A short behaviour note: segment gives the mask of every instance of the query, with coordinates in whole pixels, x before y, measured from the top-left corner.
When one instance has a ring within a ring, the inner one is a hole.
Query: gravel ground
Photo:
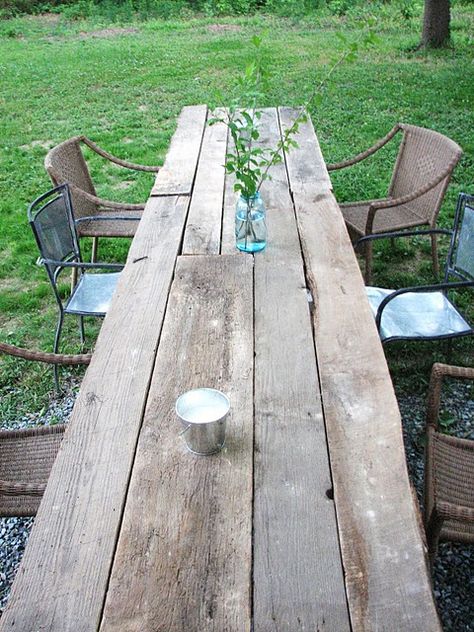
[[[447,544],[441,544],[435,565],[434,580],[434,592],[445,632],[474,632],[474,547]],[[411,395],[398,397],[403,420],[403,431],[410,475],[421,500],[423,475],[423,444],[425,405],[425,397]],[[33,521],[33,518],[0,519],[0,611],[5,606],[16,569],[24,550]],[[458,383],[443,396],[443,408],[450,433],[474,439],[474,400],[470,395],[469,386]],[[74,395],[70,395],[53,403],[44,414],[20,419],[15,427],[38,425],[67,420],[74,403]],[[450,423],[450,419],[456,418],[456,422]],[[465,406],[460,406],[458,402],[464,402]]]

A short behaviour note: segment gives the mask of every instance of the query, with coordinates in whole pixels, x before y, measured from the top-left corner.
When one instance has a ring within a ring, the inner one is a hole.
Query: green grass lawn
[[[66,21],[63,17],[50,15],[0,21],[1,116],[0,177],[0,339],[50,351],[57,311],[44,270],[35,265],[38,252],[26,220],[26,205],[51,186],[42,164],[48,148],[70,136],[84,133],[109,151],[135,162],[158,164],[162,163],[180,110],[185,104],[214,103],[216,89],[230,99],[236,74],[243,69],[253,53],[248,42],[254,33],[268,32],[262,46],[270,76],[265,105],[301,105],[342,49],[337,30],[356,37],[358,27],[346,18],[316,17],[295,21],[260,16],[225,20],[196,19],[178,22],[152,21],[121,25]],[[327,162],[334,162],[364,149],[401,121],[433,128],[455,139],[465,151],[448,191],[439,222],[450,227],[459,191],[473,192],[474,149],[474,49],[472,40],[474,8],[456,6],[453,10],[453,48],[429,53],[415,50],[421,28],[419,15],[399,25],[399,18],[386,7],[377,27],[381,41],[376,48],[361,51],[355,64],[339,67],[325,91],[323,104],[310,112]],[[51,369],[8,358],[0,361],[1,414],[7,417],[42,405],[53,387]],[[379,285],[394,286],[432,281],[428,241],[402,242],[395,249],[377,248],[374,279]],[[446,359],[446,346],[438,343],[389,346],[387,352],[393,375],[407,389],[425,388],[431,361]],[[393,154],[388,153],[368,166],[334,174],[335,191],[339,200],[384,194]],[[91,165],[102,196],[131,201],[145,201],[152,183],[152,176],[115,170],[97,160]],[[473,341],[454,342],[451,362],[473,363]],[[116,239],[101,249],[101,255],[111,260],[125,257],[127,242]],[[78,351],[76,328],[71,326],[64,338],[66,351]],[[92,324],[88,332],[93,336],[96,330]]]

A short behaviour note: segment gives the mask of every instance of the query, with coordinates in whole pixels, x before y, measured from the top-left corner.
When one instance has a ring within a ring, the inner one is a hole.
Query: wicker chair
[[[0,431],[0,517],[23,516],[32,516],[36,513],[65,430],[65,424],[17,430]],[[0,352],[20,358],[48,363],[72,365],[89,364],[91,358],[90,354],[69,355],[46,353],[20,348],[14,345],[0,342]]]
[[[36,514],[53,464],[64,434],[65,425],[58,425],[0,432],[0,517],[19,516],[32,516]]]
[[[78,224],[78,233],[80,237],[85,236],[93,237],[93,253],[92,260],[95,261],[97,255],[98,237],[133,237],[145,204],[132,204],[115,202],[98,197],[80,145],[85,145],[104,158],[120,166],[133,170],[152,172],[158,172],[160,167],[138,165],[118,158],[105,151],[89,139],[81,135],[65,141],[50,150],[45,158],[45,167],[55,187],[67,182],[71,190],[75,217]]]
[[[437,236],[436,223],[441,204],[452,173],[462,154],[462,150],[454,141],[435,131],[411,125],[399,123],[388,134],[369,149],[351,159],[339,163],[328,165],[328,170],[334,170],[353,165],[372,155],[391,140],[400,131],[403,135],[387,196],[381,199],[344,203],[340,205],[345,221],[355,239],[355,248],[364,246],[365,256],[365,280],[367,284],[371,283],[373,251],[373,240],[406,236],[417,234],[429,234],[431,239],[433,267],[435,274],[439,273],[437,254]],[[426,230],[403,232],[417,226],[429,226]]]
[[[442,381],[445,376],[456,378],[474,380],[474,368],[463,368],[436,363],[433,367],[429,389],[426,429],[427,440],[425,455],[425,478],[424,511],[429,557],[432,566],[439,541],[449,540],[464,543],[474,543],[474,441],[445,435],[440,432],[438,421]]]

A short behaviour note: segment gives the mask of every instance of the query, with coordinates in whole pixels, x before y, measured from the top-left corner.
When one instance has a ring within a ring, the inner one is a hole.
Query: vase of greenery
[[[224,123],[229,129],[231,142],[226,154],[225,169],[227,174],[233,174],[235,179],[234,190],[239,196],[236,203],[235,222],[236,247],[243,252],[254,253],[264,250],[267,244],[267,231],[265,207],[260,191],[262,184],[271,178],[270,170],[272,166],[282,161],[285,153],[298,146],[293,137],[298,133],[300,125],[308,120],[307,109],[310,104],[317,105],[322,100],[321,92],[324,85],[337,67],[344,61],[350,61],[355,58],[358,42],[347,42],[343,36],[338,35],[346,46],[345,51],[330,68],[325,77],[318,83],[290,126],[284,130],[275,147],[262,147],[260,142],[259,122],[263,112],[257,108],[257,102],[263,101],[266,76],[262,62],[261,49],[262,38],[255,36],[251,39],[256,52],[254,61],[248,64],[243,75],[237,79],[237,88],[238,94],[229,107],[220,109],[218,114],[209,120],[209,124]],[[373,43],[374,35],[368,31],[359,36],[359,42],[363,37],[367,43]],[[223,102],[222,95],[218,99]]]
[[[267,239],[266,214],[264,203],[259,191],[249,197],[241,194],[237,200],[235,216],[235,229],[236,247],[241,251],[251,253],[259,252],[266,247]]]

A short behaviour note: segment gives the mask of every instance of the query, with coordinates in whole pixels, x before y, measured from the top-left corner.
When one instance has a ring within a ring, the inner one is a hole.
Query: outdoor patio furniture
[[[69,188],[66,183],[55,188],[36,199],[28,208],[28,218],[37,242],[41,255],[39,262],[45,266],[59,309],[59,314],[54,343],[54,353],[58,352],[60,337],[65,313],[75,315],[79,318],[81,341],[84,344],[84,316],[104,317],[116,287],[122,265],[111,263],[83,263],[73,217]],[[68,298],[64,300],[58,287],[60,273],[66,268],[74,269],[80,272],[79,279]],[[58,365],[54,363],[54,372],[56,385],[59,391]],[[110,271],[103,273],[92,273],[86,272],[100,269]]]
[[[65,428],[63,424],[16,430],[0,431],[0,517],[27,516],[34,516],[39,506],[53,463],[62,440]]]
[[[373,240],[418,235],[431,235],[431,242],[434,274],[438,274],[437,240],[436,222],[446,189],[452,173],[462,154],[462,150],[455,142],[436,131],[408,124],[398,123],[388,134],[373,146],[357,156],[339,163],[328,165],[329,171],[353,165],[372,155],[396,136],[399,131],[403,134],[388,192],[386,198],[344,203],[340,205],[346,224],[356,237],[355,247],[363,246],[365,253],[365,282],[370,285],[372,272]],[[406,232],[406,230],[418,226],[428,226],[428,229]]]
[[[71,190],[75,218],[78,225],[78,237],[87,236],[93,237],[93,244],[92,261],[96,261],[97,253],[98,237],[133,237],[145,204],[134,204],[124,203],[108,200],[98,197],[88,167],[81,149],[81,144],[86,146],[104,158],[118,165],[132,170],[158,173],[159,166],[145,166],[129,162],[116,157],[102,149],[95,143],[86,137],[82,135],[67,140],[52,148],[45,157],[45,166],[54,186],[68,182]]]
[[[442,433],[439,424],[440,394],[444,377],[474,380],[474,369],[435,363],[433,367],[430,381],[426,427],[425,474],[424,513],[430,561],[432,566],[439,541],[452,541],[464,543],[474,543],[474,440],[450,436]]]
[[[262,184],[262,195],[267,202],[270,240],[263,253],[238,255],[235,245],[235,180],[223,168],[228,145],[225,125],[206,125],[211,112],[203,105],[185,107],[132,243],[114,300],[101,328],[91,365],[86,373],[5,610],[0,621],[0,630],[65,631],[80,630],[165,630],[169,632],[231,632],[277,630],[440,632],[417,514],[410,491],[399,412],[380,340],[367,304],[366,292],[310,119],[301,124],[295,138],[299,146],[271,169],[272,180]],[[175,409],[176,399],[184,392],[203,385],[225,392],[231,402],[223,451],[209,457],[189,453]],[[277,144],[299,111],[288,108],[264,108],[259,124],[262,139]]]
[[[380,336],[383,342],[402,339],[431,339],[452,338],[474,334],[473,327],[455,304],[449,293],[467,288],[474,288],[474,197],[463,193],[459,195],[443,282],[438,284],[405,288],[396,290],[367,286],[366,290],[370,305],[375,317]]]
[[[65,428],[64,423],[55,425],[13,430],[0,431],[0,517],[27,516],[35,515],[48,479],[50,471],[61,442]],[[70,365],[90,364],[91,354],[79,354],[73,355],[48,353],[31,350],[0,342],[0,352],[27,360],[38,361],[46,363]]]

